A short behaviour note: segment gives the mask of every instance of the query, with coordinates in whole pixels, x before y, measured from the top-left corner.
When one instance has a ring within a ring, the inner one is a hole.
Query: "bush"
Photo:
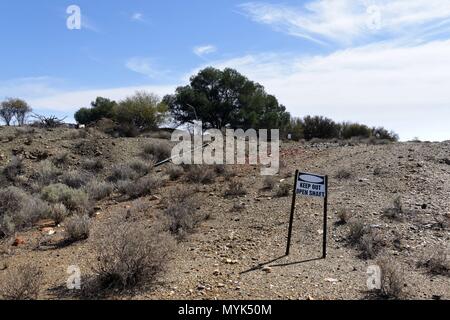
[[[439,275],[450,276],[450,263],[448,251],[445,247],[443,248],[437,248],[430,252],[429,258],[423,259],[418,263],[419,267],[423,267],[427,269],[431,274],[435,275]]]
[[[126,180],[135,180],[137,179],[141,176],[127,164],[121,164],[119,165],[115,165],[112,169],[111,173],[108,178],[108,181],[112,182],[116,182]]]
[[[53,162],[54,165],[58,167],[61,167],[68,164],[69,162],[69,154],[68,152],[64,152],[54,157]]]
[[[341,132],[340,134],[341,138],[346,139],[350,139],[355,137],[360,138],[368,138],[372,135],[372,131],[368,126],[356,123],[343,123],[341,126]]]
[[[39,219],[50,215],[50,209],[48,205],[41,200],[25,193],[23,190],[15,187],[9,187],[0,190],[0,238],[11,234],[17,230],[30,226]]]
[[[360,252],[359,257],[363,259],[371,259],[375,258],[380,251],[384,244],[383,240],[379,234],[363,223],[359,221],[350,224],[349,229],[348,240],[350,244],[356,246]]]
[[[286,182],[282,182],[278,187],[275,194],[276,197],[288,197],[290,194],[292,190],[293,186],[290,184]]]
[[[225,192],[225,196],[228,197],[236,197],[243,196],[247,194],[247,192],[244,186],[241,182],[234,180],[233,180],[229,183],[228,188]]]
[[[56,224],[60,224],[62,222],[68,217],[69,213],[67,209],[64,204],[60,203],[56,203],[58,204],[54,204],[51,208],[51,215],[50,213],[51,218],[55,221]]]
[[[128,165],[131,169],[135,171],[138,175],[143,176],[149,173],[152,169],[154,165],[154,163],[147,163],[138,159],[134,159],[136,160],[132,160]]]
[[[98,238],[96,254],[98,262],[94,269],[100,283],[103,288],[107,288],[130,289],[138,286],[143,287],[153,284],[161,273],[166,270],[170,255],[173,250],[174,242],[170,235],[154,227],[148,228],[141,223],[132,223],[125,221],[114,221],[114,224],[105,227]]]
[[[42,273],[40,269],[36,267],[27,264],[19,267],[17,269],[9,271],[7,275],[1,285],[0,290],[0,295],[3,299],[10,300],[35,300],[38,296],[41,289],[42,283]]]
[[[70,187],[75,189],[79,189],[87,184],[89,180],[88,176],[78,171],[70,171],[65,173],[64,173],[61,178],[61,182]]]
[[[127,180],[123,180],[118,182],[118,186],[119,192],[128,196],[132,199],[134,199],[151,194],[155,193],[155,192],[162,184],[161,180],[156,177],[144,177],[135,181]]]
[[[65,230],[67,238],[70,242],[74,242],[88,239],[90,234],[90,220],[88,215],[74,215],[65,221]]]
[[[22,159],[16,158],[18,157],[13,157],[10,161],[8,165],[6,165],[3,169],[3,173],[6,178],[10,181],[14,182],[18,176],[24,173],[24,167]]]
[[[273,190],[277,184],[278,183],[278,179],[276,177],[272,176],[267,176],[264,178],[263,185],[263,189],[266,190]]]
[[[91,180],[86,187],[86,192],[87,192],[90,199],[99,200],[101,200],[111,195],[113,191],[113,185],[107,182],[101,182],[97,180]]]
[[[184,169],[178,166],[172,165],[167,170],[167,174],[168,174],[171,181],[174,181],[179,179],[184,173]]]
[[[186,176],[187,181],[193,183],[205,184],[209,184],[213,183],[216,177],[216,173],[208,166],[192,165],[188,167],[188,170]]]
[[[99,159],[87,159],[82,162],[82,168],[89,171],[95,171],[93,172],[100,171],[104,168],[104,166],[103,162]]]
[[[351,245],[352,244],[359,244],[362,238],[367,232],[367,228],[364,223],[360,222],[361,221],[357,221],[352,223],[349,225],[349,232],[348,239]]]
[[[342,209],[338,211],[337,215],[339,220],[338,219],[338,223],[344,225],[342,224],[347,224],[350,220],[352,215],[351,214],[348,210]]]
[[[396,220],[400,220],[402,219],[403,209],[401,198],[399,195],[399,197],[394,198],[392,207],[388,208],[386,208],[383,212],[383,216],[384,216],[390,219]]]
[[[91,103],[91,108],[83,108],[76,112],[74,116],[75,120],[80,124],[84,124],[85,125],[93,123],[98,121],[104,118],[113,118],[114,114],[113,113],[117,103],[108,99],[100,97],[97,97],[95,101]]]
[[[142,156],[146,159],[152,159],[158,162],[165,160],[171,157],[171,154],[172,150],[170,145],[166,142],[153,142],[145,145],[144,147]]]
[[[351,178],[352,177],[352,173],[349,170],[345,169],[339,169],[335,176],[336,179],[342,180],[346,180]]]
[[[372,131],[372,136],[379,140],[396,141],[400,140],[399,139],[399,135],[392,131],[389,131],[386,129],[382,127],[377,127],[379,128],[373,128]]]
[[[382,297],[389,298],[399,299],[404,297],[404,285],[405,281],[404,277],[403,272],[400,266],[392,260],[388,259],[383,259],[377,263],[380,268],[381,272],[381,288],[379,293]]]
[[[69,210],[82,212],[87,210],[89,206],[89,202],[87,194],[84,191],[71,188],[63,184],[53,184],[44,188],[41,193],[42,198],[47,201],[54,204],[57,203],[63,203]]]
[[[309,141],[314,138],[325,139],[330,139],[338,137],[339,133],[339,125],[332,120],[321,116],[316,116],[312,117],[308,116],[303,119],[303,134],[305,139]]]
[[[43,161],[44,162],[39,163],[38,167],[35,172],[32,176],[36,181],[39,187],[40,188],[56,182],[61,173],[60,169],[59,169],[51,162],[47,160]]]
[[[197,213],[198,202],[192,197],[192,192],[188,191],[177,190],[170,195],[165,201],[167,206],[165,213],[169,220],[169,231],[180,239],[184,238],[189,233],[193,230],[202,219]]]

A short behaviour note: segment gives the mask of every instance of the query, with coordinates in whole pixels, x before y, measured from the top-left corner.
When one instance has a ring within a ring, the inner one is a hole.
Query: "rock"
[[[152,201],[157,201],[161,200],[161,197],[155,196],[157,195],[153,195],[149,197],[149,200]]]
[[[265,267],[263,267],[262,270],[263,272],[270,273],[272,272],[272,268],[267,266]]]
[[[220,288],[226,287],[225,286],[225,284],[221,283],[218,283],[217,287]]]
[[[326,282],[335,283],[339,282],[339,280],[332,278],[326,278],[325,280]]]
[[[56,227],[56,223],[55,220],[49,219],[42,219],[44,220],[39,220],[36,224],[42,231],[45,228],[51,228]]]
[[[213,275],[216,276],[220,275],[220,271],[217,269],[213,271]]]
[[[311,295],[307,295],[309,296],[305,299],[309,301],[315,300]]]
[[[41,229],[42,232],[46,234],[51,235],[55,234],[57,232],[51,227],[45,227]]]
[[[16,247],[22,245],[26,243],[26,241],[21,237],[16,237],[12,245]]]
[[[197,290],[202,291],[206,289],[206,287],[204,285],[200,284],[197,286]]]
[[[422,204],[421,207],[423,210],[427,209],[428,205],[426,204]]]

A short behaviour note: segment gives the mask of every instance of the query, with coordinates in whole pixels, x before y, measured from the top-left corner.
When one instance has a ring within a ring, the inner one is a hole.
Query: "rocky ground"
[[[171,260],[164,275],[153,288],[129,292],[117,292],[107,297],[113,299],[370,299],[375,297],[367,291],[367,268],[385,257],[397,264],[402,274],[404,299],[450,299],[450,279],[448,275],[430,273],[426,267],[420,266],[441,249],[445,250],[447,266],[450,234],[450,142],[434,143],[417,142],[371,145],[352,143],[325,143],[307,144],[290,142],[282,144],[281,153],[283,164],[277,183],[292,182],[295,169],[329,175],[328,258],[321,260],[322,240],[322,203],[314,199],[297,198],[291,254],[284,257],[291,202],[291,197],[276,197],[275,190],[264,190],[264,180],[258,168],[251,166],[234,166],[235,179],[242,182],[248,194],[238,197],[223,197],[229,181],[219,176],[213,184],[193,186],[182,179],[173,183],[166,177],[164,166],[154,171],[166,181],[156,194],[131,201],[113,196],[95,204],[89,239],[65,247],[45,248],[38,244],[45,237],[60,238],[64,229],[63,225],[52,227],[52,235],[48,236],[48,230],[36,226],[1,241],[0,252],[0,280],[7,275],[7,271],[24,264],[35,264],[44,271],[44,283],[39,299],[73,299],[79,297],[64,289],[69,265],[78,265],[84,277],[92,273],[91,266],[95,264],[96,236],[106,222],[132,209],[142,221],[154,221],[163,210],[170,191],[180,187],[193,189],[198,200],[198,210],[209,217],[174,248]],[[5,166],[14,154],[24,157],[27,177],[43,159],[50,159],[64,152],[69,154],[70,168],[78,168],[84,158],[101,158],[107,167],[99,176],[103,175],[113,165],[139,156],[144,145],[154,138],[113,138],[93,130],[81,134],[76,130],[59,128],[52,131],[38,129],[34,132],[16,134],[11,128],[0,128],[0,167]],[[381,246],[375,257],[364,259],[359,248],[350,244],[348,238],[351,225],[360,222],[377,234]],[[382,213],[400,196],[402,207],[401,213],[394,220]],[[347,223],[340,223],[343,210],[350,217]]]

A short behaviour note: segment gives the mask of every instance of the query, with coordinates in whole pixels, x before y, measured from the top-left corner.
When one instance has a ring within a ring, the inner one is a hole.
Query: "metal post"
[[[299,172],[300,171],[296,170],[294,182],[293,194],[292,201],[290,217],[288,235],[286,252],[286,256],[289,255],[290,251],[291,238],[292,234],[293,223],[294,217],[296,200],[297,188],[297,183]]]
[[[324,212],[323,231],[323,259],[326,259],[327,255],[327,216],[328,196],[328,176],[325,176],[325,189],[324,208]]]

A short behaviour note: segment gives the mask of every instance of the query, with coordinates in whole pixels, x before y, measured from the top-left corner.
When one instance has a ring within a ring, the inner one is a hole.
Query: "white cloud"
[[[131,20],[136,21],[143,22],[145,21],[144,16],[142,13],[138,12],[134,13],[133,13],[131,17]]]
[[[448,124],[450,117],[450,91],[448,87],[450,80],[450,40],[412,46],[399,47],[395,44],[389,43],[371,45],[339,51],[331,54],[310,57],[270,54],[249,55],[225,61],[217,61],[211,65],[219,68],[232,67],[265,86],[268,92],[274,94],[288,109],[294,116],[303,116],[309,114],[318,114],[327,116],[340,121],[356,121],[374,125],[381,125],[395,130],[400,134],[402,139],[411,139],[416,136],[422,139],[435,140],[450,139],[450,130]]]
[[[159,77],[165,74],[166,72],[158,69],[151,58],[141,57],[132,57],[126,61],[125,66],[130,70],[137,73],[148,76],[150,78],[154,78]]]
[[[38,97],[38,96],[55,94],[60,91],[57,88],[63,81],[59,79],[47,76],[42,76],[40,77],[30,77],[13,79],[6,81],[0,81],[0,99],[7,97]]]
[[[194,54],[195,54],[200,57],[213,53],[217,51],[217,49],[215,46],[211,45],[205,45],[203,46],[198,46],[193,49]]]
[[[430,35],[450,19],[450,0],[324,0],[311,0],[301,7],[295,7],[284,5],[259,2],[251,2],[240,5],[242,12],[254,21],[271,26],[279,31],[320,43],[334,42],[346,45],[367,41],[377,36],[397,38],[401,36],[405,37],[423,35]]]

